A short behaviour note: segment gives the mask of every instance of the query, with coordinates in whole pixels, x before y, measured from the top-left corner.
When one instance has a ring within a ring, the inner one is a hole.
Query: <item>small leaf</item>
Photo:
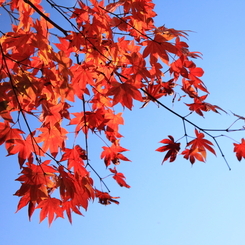
[[[116,204],[118,204],[120,203],[116,200],[114,200],[120,198],[118,197],[114,197],[110,196],[108,192],[102,192],[96,189],[95,192],[96,196],[99,200],[99,203],[103,205],[108,205],[112,203],[112,202]]]
[[[113,177],[121,187],[123,187],[130,188],[130,187],[126,182],[124,179],[126,178],[124,175],[124,174],[117,172],[116,167],[114,167],[114,169],[109,168],[109,169],[113,174],[114,172],[114,176]]]
[[[192,164],[194,164],[195,160],[202,161],[203,163],[206,159],[206,150],[208,150],[214,154],[215,155],[216,155],[215,150],[210,146],[214,145],[208,140],[204,139],[204,134],[197,131],[199,130],[195,129],[196,138],[188,143],[187,146],[187,147],[191,147],[188,149],[186,149],[180,154],[184,155],[184,158],[189,159]]]
[[[239,161],[241,161],[242,158],[245,158],[245,140],[243,137],[241,140],[241,143],[239,144],[234,143],[234,151],[236,154],[236,156]]]
[[[180,149],[180,143],[176,143],[171,135],[168,135],[169,139],[163,139],[163,140],[159,142],[167,145],[165,145],[156,149],[156,151],[162,152],[167,151],[168,151],[163,160],[162,163],[163,165],[163,162],[169,159],[170,162],[173,162],[175,160],[178,153]]]

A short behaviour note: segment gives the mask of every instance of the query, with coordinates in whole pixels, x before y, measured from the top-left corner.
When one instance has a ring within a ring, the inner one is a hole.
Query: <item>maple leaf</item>
[[[124,120],[122,116],[122,113],[115,114],[115,112],[110,109],[104,111],[104,116],[106,123],[104,129],[105,127],[105,134],[109,141],[112,142],[116,142],[118,138],[121,138],[122,136],[119,132],[119,127],[120,123],[122,125],[124,124]]]
[[[240,162],[242,158],[245,158],[245,140],[243,137],[241,140],[241,143],[237,144],[237,143],[232,144],[234,145],[234,151],[236,154],[237,159],[238,159]]]
[[[17,208],[16,213],[30,202],[31,202],[30,193],[31,192],[28,192],[24,195],[23,195],[19,201]],[[17,192],[16,191],[15,195],[19,194]],[[29,216],[29,220],[31,217],[32,216]]]
[[[182,57],[178,59],[171,63],[170,67],[170,71],[171,75],[173,73],[175,80],[177,80],[181,74],[182,77],[188,78],[188,71],[184,65],[184,62]]]
[[[24,134],[25,133],[21,130],[17,128],[13,128],[9,126],[11,125],[7,122],[4,123],[0,122],[0,145],[4,143],[5,142],[9,142],[7,141],[15,139],[17,140],[21,140],[23,139],[21,135],[22,134]]]
[[[72,83],[76,94],[80,99],[82,99],[83,93],[90,94],[89,90],[85,87],[89,84],[92,85],[94,84],[94,80],[93,79],[94,73],[89,66],[90,65],[85,64],[81,66],[76,64],[70,68],[73,75]]]
[[[117,82],[113,82],[112,84],[112,88],[108,91],[107,95],[109,96],[113,95],[113,105],[116,105],[117,103],[121,103],[123,107],[124,106],[131,110],[133,106],[133,99],[135,99],[139,101],[142,101],[142,97],[141,94],[137,88],[132,84],[128,82],[122,83]]]
[[[44,112],[45,113],[41,114],[40,119],[44,124],[50,123],[50,127],[52,128],[55,124],[60,122],[61,118],[61,114],[60,113],[62,110],[64,106],[63,103],[60,103],[54,106],[50,106],[49,108],[47,101],[42,101],[43,106],[44,110]]]
[[[183,78],[182,81],[182,85],[183,83],[182,89],[185,93],[189,95],[190,98],[193,98],[198,97],[198,94],[196,89],[194,88],[192,83],[190,83],[192,82],[188,80]],[[189,103],[188,106],[191,106]]]
[[[143,43],[146,47],[143,52],[143,56],[144,58],[150,55],[150,59],[158,58],[159,57],[162,61],[163,62],[167,64],[169,63],[169,57],[167,53],[168,52],[175,54],[179,53],[178,52],[178,50],[175,46],[168,42],[165,41],[167,41],[164,36],[160,33],[156,33],[154,39],[154,40],[150,41],[152,40],[144,41]]]
[[[188,143],[186,147],[190,147],[190,149],[186,149],[180,154],[184,155],[184,158],[189,159],[192,164],[194,164],[195,160],[203,161],[203,163],[206,159],[206,150],[208,150],[215,155],[216,155],[215,150],[210,146],[214,144],[208,140],[204,139],[204,134],[197,131],[199,130],[195,129],[196,138]]]
[[[180,35],[181,36],[185,38],[187,38],[188,34],[187,35],[187,31],[176,30],[172,28],[169,29],[167,28],[163,25],[164,26],[161,26],[155,29],[155,33],[158,33],[162,35],[165,39],[169,41],[170,40],[171,40],[176,37],[177,38],[179,39]]]
[[[26,163],[27,167],[23,167],[21,174],[23,174],[15,180],[22,182],[20,189],[16,191],[15,195],[21,197],[16,212],[18,211],[29,203],[28,208],[28,215],[30,220],[35,208],[36,204],[47,198],[49,193],[55,188],[56,184],[53,178],[54,178],[56,171],[53,167],[49,165],[50,161],[51,160],[47,160],[42,163],[43,164],[37,165],[28,162]]]
[[[110,171],[114,174],[113,177],[121,187],[131,188],[130,187],[127,183],[126,183],[124,179],[126,178],[124,175],[124,174],[117,172],[116,167],[114,167],[114,169],[109,168]]]
[[[195,97],[194,99],[194,103],[185,105],[189,106],[189,110],[194,111],[201,116],[203,116],[203,115],[202,111],[206,111],[206,112],[211,110],[212,111],[216,113],[219,113],[218,109],[219,110],[221,110],[226,113],[223,109],[218,106],[214,105],[204,102],[205,98],[206,100],[207,95],[196,98],[198,97]]]
[[[101,154],[101,159],[104,158],[104,162],[107,168],[111,163],[118,165],[120,163],[120,159],[124,161],[131,161],[123,155],[122,156],[121,152],[128,151],[128,150],[124,148],[119,145],[115,144],[112,144],[111,147],[107,147],[103,146],[102,148],[104,149],[102,153]]]
[[[22,175],[18,178],[15,180],[19,181],[24,182],[31,185],[35,185],[38,186],[43,184],[44,185],[50,188],[51,188],[54,186],[54,182],[53,181],[50,177],[54,176],[55,173],[57,173],[57,171],[54,167],[50,165],[51,160],[45,160],[44,162],[40,163],[37,165],[34,164],[29,162],[26,163],[27,167],[23,167],[23,170],[21,171]]]
[[[42,148],[43,152],[45,152],[49,149],[51,154],[55,157],[58,153],[59,148],[61,148],[61,150],[64,146],[64,141],[66,138],[66,134],[69,132],[63,128],[58,126],[58,128],[55,126],[51,128],[46,128],[48,127],[39,128],[38,130],[42,132],[37,138],[36,136],[36,142],[39,143],[43,142]]]
[[[67,201],[63,202],[63,209],[65,210],[70,223],[72,224],[72,220],[71,211],[72,211],[79,215],[83,215],[82,214],[78,208],[76,206],[73,201],[74,200],[69,200],[71,201]]]
[[[75,49],[73,48],[75,47],[70,47],[70,43],[67,39],[59,37],[59,39],[60,43],[55,43],[55,46],[64,52],[66,53],[64,54],[68,57],[69,56],[72,51],[73,53]]]
[[[71,118],[69,125],[76,125],[75,131],[77,135],[82,129],[85,134],[89,133],[88,132],[88,129],[92,130],[93,132],[97,129],[98,130],[103,130],[108,120],[105,119],[105,112],[101,107],[93,112],[88,112],[82,113],[84,112],[76,113],[71,113],[76,117],[72,119]]]
[[[150,72],[146,69],[146,63],[141,54],[139,53],[134,52],[130,55],[128,55],[126,56],[132,66],[125,68],[123,71],[124,76],[127,76],[131,75],[131,77],[135,80],[139,80],[141,81],[143,77],[146,81],[148,76],[149,79],[151,76]]]
[[[63,149],[64,153],[60,161],[63,161],[68,160],[68,164],[67,165],[69,170],[73,169],[73,171],[78,173],[82,176],[84,176],[88,174],[87,170],[85,169],[85,165],[83,160],[86,160],[87,158],[85,150],[84,150],[78,145],[76,145],[73,149],[65,148]]]
[[[48,218],[48,222],[50,226],[54,219],[55,217],[55,219],[59,217],[64,218],[63,215],[62,203],[59,199],[55,198],[48,198],[46,199],[41,201],[36,208],[36,209],[40,208],[41,209],[40,216],[40,224],[47,216]],[[56,214],[56,218],[55,216]]]
[[[205,159],[203,155],[204,154],[206,153],[201,149],[199,152],[199,149],[195,148],[197,149],[186,149],[180,154],[184,155],[184,158],[188,160],[190,160],[191,164],[194,164],[196,159],[197,160],[203,162],[205,161]]]
[[[75,179],[73,175],[71,173],[67,172],[64,171],[64,167],[63,166],[59,166],[58,170],[60,174],[58,178],[57,184],[59,187],[60,191],[60,195],[63,201],[64,199],[65,201],[71,198],[73,200],[76,189],[75,191]]]
[[[180,143],[176,143],[171,135],[168,135],[169,139],[163,139],[163,140],[159,142],[167,145],[165,145],[160,147],[155,150],[161,152],[168,151],[163,160],[162,163],[163,165],[163,162],[169,159],[170,162],[173,162],[175,160],[178,153],[180,149]]]
[[[107,122],[107,128],[109,128],[116,132],[118,132],[119,129],[119,125],[123,125],[124,124],[124,120],[122,116],[122,113],[114,114],[113,111],[109,110],[105,113],[105,119],[109,120]]]
[[[80,173],[76,173],[74,174],[70,172],[65,171],[63,166],[59,166],[58,170],[59,170],[60,174],[58,178],[57,185],[59,186],[60,190],[60,195],[61,197],[63,210],[65,210],[70,223],[72,223],[72,219],[71,212],[72,211],[80,215],[82,215],[82,214],[78,208],[82,207],[87,210],[88,204],[88,200],[90,199],[94,199],[94,190],[92,186],[93,182],[92,181],[88,176],[87,172],[87,176],[83,175],[81,177]]]
[[[33,153],[40,156],[44,156],[44,153],[43,153],[35,142],[33,138],[35,134],[35,131],[30,134],[29,134],[25,140],[15,139],[10,140],[7,142],[6,143],[6,148],[8,152],[8,155],[6,156],[17,154],[18,152],[18,159],[20,167],[22,167],[24,163],[27,159],[31,159]]]
[[[200,116],[204,116],[202,111],[207,111],[206,107],[204,102],[198,98],[195,97],[194,99],[194,103],[190,104],[186,104],[188,107],[189,105],[189,110],[192,111],[193,111],[200,115]]]
[[[118,197],[114,197],[110,196],[108,192],[102,192],[96,189],[95,192],[96,197],[99,199],[99,203],[101,203],[103,205],[108,205],[112,203],[112,202],[116,204],[118,204],[120,203],[116,200],[114,200],[120,198]]]
[[[154,85],[155,84],[149,84],[146,88],[142,88],[142,90],[144,90],[146,95],[147,96],[143,98],[145,102],[142,106],[141,108],[144,108],[151,100],[154,101],[157,99],[158,99],[164,95],[166,94],[163,91],[162,84],[158,84]]]

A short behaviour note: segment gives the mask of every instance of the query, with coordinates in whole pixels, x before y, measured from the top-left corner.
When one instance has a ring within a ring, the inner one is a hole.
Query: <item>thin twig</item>
[[[199,126],[189,120],[185,117],[182,116],[174,111],[168,107],[166,106],[157,99],[153,97],[153,96],[143,89],[141,87],[141,91],[145,93],[155,102],[164,108],[169,111],[176,116],[180,118],[184,121],[188,123],[194,127],[198,129],[213,139],[219,150],[229,170],[231,170],[231,169],[224,155],[222,150],[214,136],[209,133]]]

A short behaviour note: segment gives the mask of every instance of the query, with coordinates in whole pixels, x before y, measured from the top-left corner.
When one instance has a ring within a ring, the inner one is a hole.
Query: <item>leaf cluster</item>
[[[195,128],[195,138],[187,144],[181,154],[193,164],[196,160],[205,161],[207,150],[215,154],[212,143],[204,138],[205,134],[214,138],[204,130],[165,106],[159,100],[164,97],[189,99],[185,104],[190,112],[201,116],[208,111],[218,112],[221,108],[207,102],[209,91],[201,79],[205,71],[194,63],[195,59],[201,57],[201,53],[190,51],[187,42],[187,32],[161,26],[155,26],[154,19],[156,15],[153,2],[149,0],[122,0],[110,2],[93,0],[77,1],[74,6],[62,6],[52,0],[8,0],[0,0],[1,11],[6,11],[12,23],[7,31],[1,31],[0,48],[0,145],[4,145],[8,156],[17,155],[21,172],[16,181],[20,181],[20,188],[14,194],[20,198],[17,211],[27,206],[29,219],[36,209],[40,209],[40,222],[47,218],[50,225],[57,216],[63,218],[66,212],[69,221],[72,222],[72,212],[82,215],[81,209],[86,211],[90,201],[97,199],[100,204],[107,205],[113,203],[118,204],[118,197],[110,196],[110,190],[90,159],[89,150],[94,146],[88,144],[88,137],[95,136],[102,141],[101,159],[109,175],[119,186],[129,188],[124,174],[118,171],[120,161],[130,161],[124,154],[128,150],[121,145],[120,125],[124,124],[123,114],[118,108],[132,110],[135,102],[142,104],[141,109],[153,101],[182,119],[184,123],[191,123]],[[162,140],[163,146],[156,151],[167,152],[163,160],[175,161],[180,149],[180,143],[175,141],[171,134],[168,139]],[[245,157],[244,139],[241,144],[233,144],[238,161]],[[95,188],[95,178],[99,180],[102,188]],[[51,6],[53,11],[46,15],[46,9]]]

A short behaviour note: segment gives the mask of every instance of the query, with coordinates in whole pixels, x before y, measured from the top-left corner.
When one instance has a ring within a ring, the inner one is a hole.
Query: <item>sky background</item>
[[[28,220],[26,207],[15,214],[18,198],[13,195],[19,187],[19,183],[14,181],[18,176],[19,168],[15,157],[5,157],[6,152],[3,146],[0,147],[1,166],[0,191],[1,195],[0,210],[0,245],[40,245],[46,244],[63,245],[67,244],[122,245],[245,245],[245,161],[238,162],[233,152],[233,140],[227,137],[221,137],[217,138],[231,168],[230,172],[216,147],[217,157],[209,154],[206,163],[196,162],[193,166],[180,156],[172,163],[166,162],[160,165],[165,154],[154,151],[161,146],[158,142],[170,134],[177,139],[183,136],[183,130],[182,121],[164,109],[152,104],[143,109],[135,106],[133,112],[124,111],[125,125],[121,127],[121,133],[125,137],[122,141],[122,146],[131,150],[125,154],[133,162],[124,162],[118,168],[127,178],[130,189],[122,188],[111,182],[106,182],[110,187],[111,195],[120,196],[120,205],[101,206],[96,200],[89,207],[88,212],[84,213],[84,217],[73,214],[73,222],[71,226],[67,219],[57,219],[49,229],[46,219],[39,225],[39,212],[35,211],[31,223]],[[191,30],[188,43],[191,51],[199,51],[203,53],[203,59],[197,61],[198,66],[202,67],[205,72],[203,79],[210,93],[208,101],[212,104],[219,105],[231,115],[210,113],[205,114],[205,120],[197,116],[188,118],[203,128],[228,128],[234,120],[230,112],[241,115],[245,115],[244,108],[245,71],[244,67],[245,45],[245,4],[244,0],[222,1],[213,0],[201,1],[192,0],[180,1],[169,1],[155,0],[157,17],[155,25],[182,30]],[[183,116],[188,112],[183,110],[182,102],[176,102],[172,107],[171,98],[165,98],[161,100]],[[92,161],[102,165],[96,158],[101,150],[99,144],[96,150],[97,143],[90,139],[89,143],[95,146],[90,151]],[[238,140],[245,136],[244,131],[227,135]],[[193,135],[194,129],[188,126],[188,133]],[[101,175],[106,174],[105,168],[101,168]]]

